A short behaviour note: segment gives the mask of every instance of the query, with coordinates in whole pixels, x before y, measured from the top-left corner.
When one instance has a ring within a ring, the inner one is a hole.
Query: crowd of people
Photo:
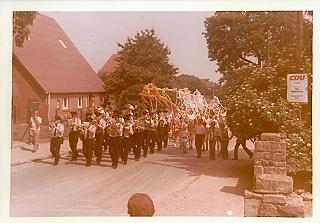
[[[49,128],[51,136],[50,146],[50,150],[54,158],[54,165],[58,165],[60,157],[60,147],[64,140],[64,136],[65,126],[69,127],[69,135],[68,139],[71,152],[71,161],[76,161],[78,157],[79,138],[82,142],[82,153],[86,160],[86,166],[91,166],[94,154],[97,164],[101,164],[103,152],[108,151],[111,157],[113,169],[117,168],[120,158],[122,164],[126,165],[128,161],[128,153],[133,152],[135,161],[139,161],[141,156],[145,157],[149,154],[153,154],[155,150],[167,149],[169,138],[173,140],[175,148],[179,145],[182,153],[187,153],[187,149],[193,149],[194,144],[197,152],[197,158],[201,158],[202,151],[208,150],[209,158],[214,160],[217,156],[223,159],[228,159],[228,145],[232,135],[223,117],[219,114],[217,114],[212,111],[207,114],[200,113],[192,114],[187,111],[170,111],[165,109],[154,111],[148,111],[147,109],[139,110],[131,105],[127,105],[123,111],[119,111],[112,108],[99,108],[89,113],[87,113],[85,119],[81,120],[79,114],[75,111],[71,111],[70,116],[64,120],[57,115],[54,122],[50,123]],[[252,153],[246,146],[246,140],[238,136],[234,154],[234,159],[238,159],[238,148],[241,144],[251,159]],[[31,118],[31,123],[36,122],[36,126],[40,125],[38,116],[36,111],[36,115]]]

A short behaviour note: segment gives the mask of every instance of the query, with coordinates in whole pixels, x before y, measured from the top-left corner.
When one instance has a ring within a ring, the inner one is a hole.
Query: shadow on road
[[[223,192],[243,196],[244,190],[252,188],[253,176],[253,160],[244,159],[242,160],[224,160],[219,158],[215,160],[209,160],[206,151],[200,159],[196,158],[194,154],[194,150],[188,150],[189,154],[181,154],[180,150],[176,148],[171,148],[165,151],[167,157],[156,162],[145,161],[157,165],[166,166],[174,168],[178,168],[186,170],[188,175],[195,176],[199,176],[204,175],[213,177],[224,178],[239,178],[236,186],[230,186],[226,185],[220,190]],[[229,151],[230,153],[234,151]]]
[[[20,150],[26,151],[33,152],[33,149],[28,148],[23,146],[18,147],[20,148]]]

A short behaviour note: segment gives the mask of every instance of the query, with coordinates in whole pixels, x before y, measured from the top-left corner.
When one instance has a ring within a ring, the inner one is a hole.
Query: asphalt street
[[[127,202],[132,193],[141,192],[149,194],[154,202],[157,216],[243,216],[243,192],[252,186],[253,164],[240,148],[239,151],[239,160],[231,160],[234,140],[229,144],[230,160],[209,160],[205,151],[201,159],[196,159],[196,150],[188,150],[188,154],[182,154],[180,150],[172,145],[167,149],[148,156],[138,161],[133,161],[133,154],[130,154],[127,166],[120,164],[117,169],[112,169],[109,155],[105,152],[101,164],[86,167],[84,157],[80,156],[77,161],[70,162],[70,155],[63,155],[58,166],[52,166],[52,159],[50,158],[20,165],[11,167],[11,185],[10,216],[36,217],[75,216],[127,216]],[[250,149],[254,147],[249,144]]]

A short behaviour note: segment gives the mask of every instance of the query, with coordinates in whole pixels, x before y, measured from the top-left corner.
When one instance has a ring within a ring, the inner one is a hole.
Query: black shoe
[[[91,166],[91,163],[86,163],[86,167],[87,167]]]
[[[73,157],[72,159],[71,157],[71,161],[76,161],[77,159],[77,157]]]
[[[98,164],[102,163],[101,162],[101,159],[97,159],[96,162]]]
[[[117,168],[117,165],[112,165],[112,168],[115,169]]]
[[[238,160],[238,158],[234,158],[231,160]]]
[[[127,162],[123,162],[123,165],[127,165]]]

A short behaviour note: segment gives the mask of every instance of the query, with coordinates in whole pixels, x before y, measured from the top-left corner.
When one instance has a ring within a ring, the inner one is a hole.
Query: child
[[[187,144],[189,140],[189,136],[188,125],[184,120],[183,117],[180,117],[180,122],[178,126],[178,135],[180,144],[180,148],[184,154],[185,153],[186,153]]]

